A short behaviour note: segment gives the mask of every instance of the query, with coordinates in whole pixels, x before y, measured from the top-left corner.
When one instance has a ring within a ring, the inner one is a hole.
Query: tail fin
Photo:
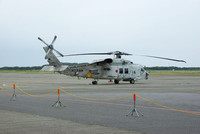
[[[61,63],[57,58],[53,52],[53,49],[52,49],[48,47],[43,47],[44,51],[45,49],[46,54],[45,59],[47,59],[48,63],[52,66],[56,67],[60,67],[62,64]]]
[[[53,48],[53,44],[55,41],[57,37],[58,36],[55,36],[51,44],[50,45],[45,42],[39,37],[37,38],[44,43],[44,44],[48,46],[42,48],[45,50],[46,54],[45,59],[47,59],[48,63],[52,66],[56,67],[60,67],[63,65],[61,63],[57,58],[53,52],[53,50],[61,56],[63,57],[63,56],[60,52]]]

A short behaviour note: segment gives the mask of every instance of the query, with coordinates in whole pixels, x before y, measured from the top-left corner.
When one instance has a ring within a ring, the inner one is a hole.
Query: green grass
[[[53,72],[48,72],[37,70],[0,70],[0,73],[55,73]]]
[[[154,71],[150,70],[148,71],[150,75],[193,75],[197,76],[200,75],[200,71],[187,71],[189,70],[185,71],[162,71],[164,70],[160,71],[158,71],[152,70]]]

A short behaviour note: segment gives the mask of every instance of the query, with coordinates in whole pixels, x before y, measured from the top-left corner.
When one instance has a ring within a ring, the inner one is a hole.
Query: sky
[[[122,51],[133,54],[133,56],[123,56],[123,58],[133,61],[135,63],[150,67],[153,66],[167,66],[190,67],[200,67],[200,1],[198,0],[0,0],[0,67],[11,66],[40,66],[46,64],[45,55],[43,48],[45,45],[36,38],[40,37],[49,44],[57,34],[57,39],[53,47],[65,55],[77,53],[100,52]],[[78,63],[87,62],[91,62],[96,59],[112,58],[112,56],[78,56],[74,57],[59,57],[60,62],[74,62]],[[138,56],[136,55],[148,55],[165,57],[185,60],[187,64]]]

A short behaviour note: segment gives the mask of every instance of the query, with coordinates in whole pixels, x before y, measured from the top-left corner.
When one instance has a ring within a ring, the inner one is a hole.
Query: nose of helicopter
[[[148,71],[147,73],[146,71],[146,78],[145,79],[147,80],[149,75]]]

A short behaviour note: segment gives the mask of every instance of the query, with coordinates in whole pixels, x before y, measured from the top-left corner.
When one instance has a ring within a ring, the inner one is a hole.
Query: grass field
[[[196,71],[190,71],[186,70],[188,71],[182,71],[184,70],[178,71],[179,70],[175,71],[158,70],[154,71],[156,70],[148,70],[147,73],[148,71],[150,75],[200,75],[200,70]]]
[[[176,70],[178,71],[174,71],[158,70],[147,70],[147,73],[148,71],[150,75],[200,75],[200,70],[194,71],[187,71],[189,70],[185,71],[180,71]],[[46,72],[38,70],[0,70],[0,73],[55,73],[53,72]]]

